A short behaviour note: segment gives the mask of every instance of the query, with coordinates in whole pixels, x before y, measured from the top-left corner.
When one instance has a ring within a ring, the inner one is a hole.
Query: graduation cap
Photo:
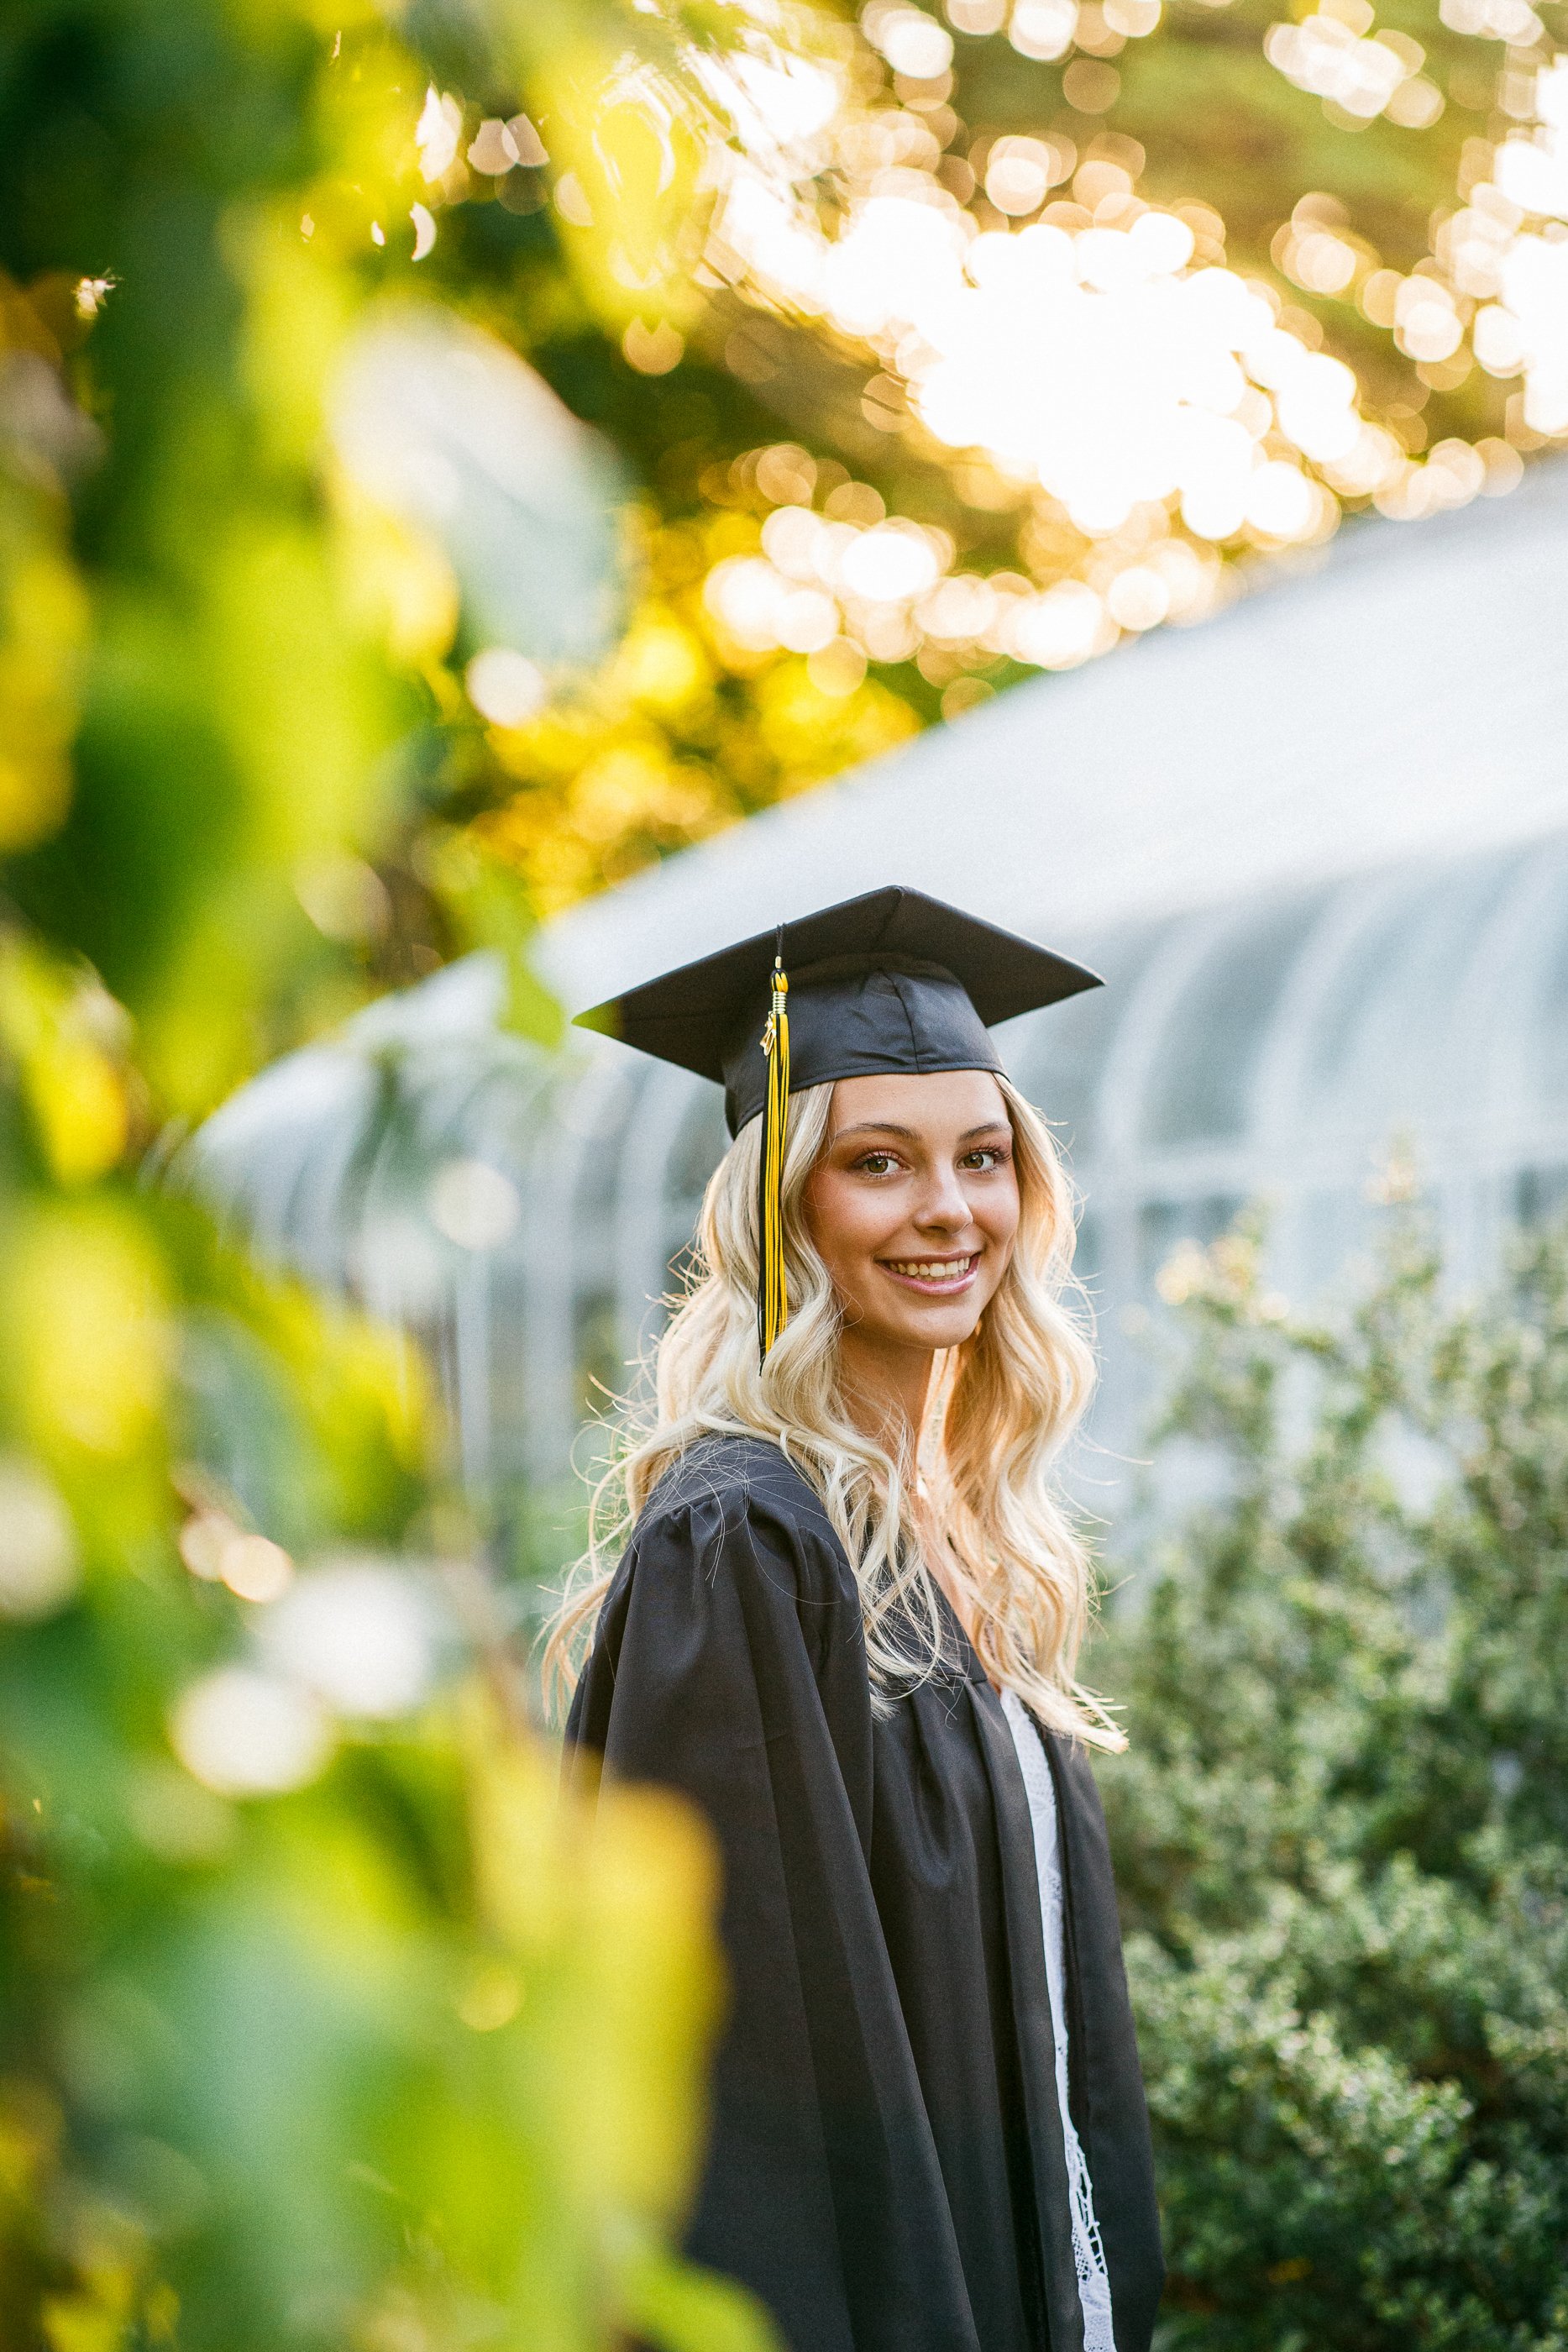
[[[1100,984],[1099,975],[1061,956],[916,891],[891,885],[773,929],[679,968],[577,1016],[580,1023],[724,1086],[731,1135],[760,1112],[764,1118],[760,1183],[759,1345],[765,1357],[786,1320],[781,1190],[789,1092],[856,1076],[1002,1068],[989,1026]]]

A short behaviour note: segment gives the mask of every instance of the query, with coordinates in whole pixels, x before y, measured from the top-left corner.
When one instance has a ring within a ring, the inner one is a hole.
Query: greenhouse
[[[782,808],[564,918],[542,940],[540,965],[572,1006],[733,935],[893,878],[965,904],[1094,963],[1105,989],[1014,1025],[1004,1040],[1015,1075],[1059,1128],[1085,1206],[1081,1258],[1107,1354],[1095,1438],[1114,1455],[1137,1445],[1143,1336],[1158,1275],[1185,1238],[1208,1239],[1252,1201],[1269,1208],[1271,1281],[1296,1301],[1330,1294],[1364,1244],[1378,1201],[1426,1192],[1440,1217],[1456,1280],[1481,1276],[1513,1222],[1538,1218],[1568,1190],[1568,589],[1561,560],[1568,472],[1544,467],[1513,498],[1413,530],[1373,521],[1346,533],[1318,572],[1266,583],[1213,624],[1022,688],[857,777]],[[501,970],[478,956],[362,1014],[339,1036],[279,1063],[209,1120],[195,1147],[203,1181],[277,1256],[351,1289],[433,1342],[474,1489],[562,1475],[577,1433],[653,1333],[724,1136],[716,1089],[585,1035],[554,1056],[500,1030]]]

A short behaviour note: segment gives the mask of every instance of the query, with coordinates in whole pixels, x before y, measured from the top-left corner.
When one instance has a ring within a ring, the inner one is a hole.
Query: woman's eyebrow
[[[915,1130],[892,1122],[865,1121],[836,1130],[831,1139],[831,1146],[852,1136],[876,1134],[895,1137],[910,1142],[918,1142],[922,1139]],[[960,1144],[967,1144],[982,1136],[1011,1133],[1007,1121],[994,1119],[965,1131],[958,1139]]]

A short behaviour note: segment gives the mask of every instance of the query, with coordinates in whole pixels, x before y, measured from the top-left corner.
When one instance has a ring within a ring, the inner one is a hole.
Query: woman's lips
[[[979,1253],[946,1257],[911,1258],[877,1261],[890,1276],[904,1287],[930,1296],[956,1296],[968,1287],[976,1276]]]

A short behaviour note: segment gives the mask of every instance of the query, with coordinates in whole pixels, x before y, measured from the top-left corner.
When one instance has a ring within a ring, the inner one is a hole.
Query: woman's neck
[[[935,1356],[932,1350],[897,1349],[864,1345],[852,1326],[841,1332],[839,1347],[839,1385],[846,1411],[857,1428],[897,1459],[915,1460],[929,1400]]]
[[[936,1359],[934,1352],[892,1351],[858,1346],[852,1328],[842,1334],[840,1345],[840,1391],[846,1411],[857,1428],[912,1470],[908,1503],[927,1566],[974,1643],[977,1633],[973,1600],[962,1584],[941,1518],[918,1474],[921,1438],[929,1407]]]

